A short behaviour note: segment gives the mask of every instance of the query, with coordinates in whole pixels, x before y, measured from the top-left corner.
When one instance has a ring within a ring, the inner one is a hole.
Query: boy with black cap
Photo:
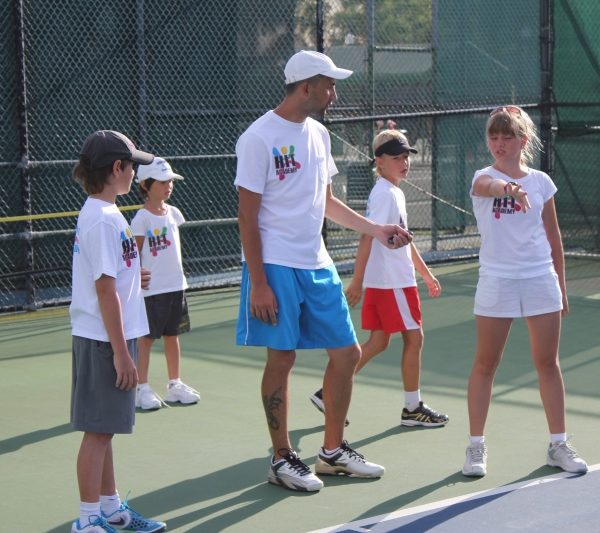
[[[167,528],[164,523],[145,519],[120,500],[116,487],[113,462],[112,439],[115,433],[132,433],[135,409],[135,390],[138,379],[136,368],[136,339],[149,331],[141,289],[149,284],[149,274],[141,271],[135,239],[127,222],[115,204],[116,197],[129,192],[134,175],[134,164],[151,164],[154,155],[136,149],[132,141],[119,132],[102,130],[90,135],[83,144],[79,162],[73,172],[74,179],[81,183],[88,197],[79,214],[73,250],[72,302],[70,307],[73,341],[73,369],[71,403],[71,422],[75,430],[84,432],[77,460],[77,473],[80,496],[80,517],[72,525],[72,532],[98,533],[120,529],[144,532],[162,532]]]
[[[288,431],[289,379],[296,355],[296,349],[326,348],[329,358],[323,385],[326,410],[324,443],[317,457],[316,474],[346,474],[356,477],[376,478],[384,474],[384,467],[367,461],[343,439],[344,423],[350,400],[354,369],[360,357],[360,351],[339,277],[322,239],[321,230],[325,216],[344,226],[375,237],[387,247],[394,248],[408,244],[411,236],[397,224],[385,225],[374,224],[349,208],[332,194],[331,179],[337,172],[330,150],[330,137],[325,127],[309,116],[322,114],[337,99],[335,82],[350,76],[352,71],[339,68],[324,54],[312,51],[300,51],[291,57],[285,67],[286,94],[281,104],[258,119],[241,135],[236,146],[237,172],[235,183],[239,192],[239,225],[243,251],[242,287],[236,339],[239,345],[266,346],[267,360],[263,376],[261,391],[273,449],[267,476],[269,482],[299,491],[319,491],[323,484],[293,450]]]
[[[414,243],[400,249],[392,250],[375,241],[368,235],[362,235],[356,255],[353,278],[346,291],[348,303],[352,307],[360,303],[364,286],[365,294],[362,309],[362,328],[371,332],[368,340],[361,345],[362,355],[355,372],[359,372],[371,359],[388,348],[393,333],[401,333],[403,340],[401,371],[404,389],[404,406],[401,413],[401,425],[410,426],[439,427],[448,423],[448,416],[439,413],[427,406],[421,399],[420,386],[420,365],[423,336],[420,301],[415,274],[415,268],[427,286],[431,297],[440,297],[441,285],[424,262]],[[373,141],[376,182],[368,198],[366,216],[375,222],[384,223],[399,223],[403,228],[408,229],[405,196],[399,185],[408,175],[410,168],[410,153],[417,153],[403,133],[394,129],[387,129],[377,134]],[[310,396],[310,401],[323,412],[322,389]]]

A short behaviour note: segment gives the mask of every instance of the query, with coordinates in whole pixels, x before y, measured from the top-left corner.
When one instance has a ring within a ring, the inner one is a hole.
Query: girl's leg
[[[356,368],[355,373],[357,373],[373,358],[380,353],[384,351],[389,347],[391,336],[392,335],[381,330],[372,330],[367,341],[361,345],[361,357]]]
[[[540,394],[545,411],[550,433],[565,433],[565,398],[564,385],[560,368],[558,351],[560,338],[561,318],[560,312],[546,314],[529,317],[526,320],[529,332],[532,357],[538,374]]]
[[[484,429],[491,399],[494,377],[502,356],[512,322],[512,318],[499,318],[476,316],[477,340],[476,354],[468,384],[468,408],[471,436],[484,436]]]
[[[166,359],[168,376],[169,380],[179,379],[180,375],[180,345],[178,336],[163,336],[164,348]]]
[[[143,384],[148,383],[148,379],[150,356],[151,349],[154,342],[154,339],[145,336],[138,339],[138,356],[137,365],[139,384]]]

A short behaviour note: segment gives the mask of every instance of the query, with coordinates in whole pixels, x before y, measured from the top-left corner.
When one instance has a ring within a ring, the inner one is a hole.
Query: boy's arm
[[[367,263],[371,250],[373,237],[365,234],[361,235],[357,251],[354,266],[354,274],[350,283],[345,292],[349,304],[352,308],[359,303],[362,297],[364,275]]]
[[[138,376],[136,366],[128,350],[127,343],[124,335],[122,315],[120,301],[116,287],[116,279],[103,274],[95,283],[101,315],[114,353],[113,360],[117,376],[115,384],[116,387],[123,390],[130,390],[136,387],[138,382]]]
[[[442,291],[441,284],[432,273],[424,261],[415,245],[411,241],[411,258],[414,265],[415,269],[420,275],[427,286],[431,297],[439,297]]]

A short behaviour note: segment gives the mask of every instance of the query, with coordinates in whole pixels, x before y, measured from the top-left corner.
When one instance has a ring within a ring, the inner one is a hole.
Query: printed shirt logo
[[[148,230],[147,235],[149,247],[151,254],[155,257],[157,256],[159,251],[167,249],[172,243],[167,238],[167,227],[163,226],[162,230],[157,228],[153,230]]]
[[[124,262],[126,263],[127,267],[131,267],[132,263],[132,259],[137,258],[138,254],[135,239],[129,227],[128,226],[125,230],[120,233],[121,240],[123,252],[122,257]]]
[[[285,179],[287,174],[291,174],[296,172],[301,168],[301,164],[295,158],[295,146],[290,144],[289,149],[286,145],[279,148],[275,147],[272,148],[275,165],[275,171],[280,181]]]
[[[76,228],[73,250],[74,255],[75,253],[79,254],[80,252],[80,241],[79,236],[80,230],[78,226]]]
[[[513,197],[509,196],[505,196],[501,198],[494,198],[492,209],[492,213],[496,219],[500,219],[501,214],[508,215],[512,215],[522,210],[522,206],[518,204]]]

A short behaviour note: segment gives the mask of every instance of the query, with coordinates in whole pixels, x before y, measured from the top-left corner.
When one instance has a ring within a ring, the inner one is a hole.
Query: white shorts
[[[524,279],[501,278],[487,275],[480,276],[478,283],[475,297],[474,314],[479,316],[509,318],[526,317],[555,312],[562,310],[562,295],[558,280],[558,276],[554,271],[540,276]]]

